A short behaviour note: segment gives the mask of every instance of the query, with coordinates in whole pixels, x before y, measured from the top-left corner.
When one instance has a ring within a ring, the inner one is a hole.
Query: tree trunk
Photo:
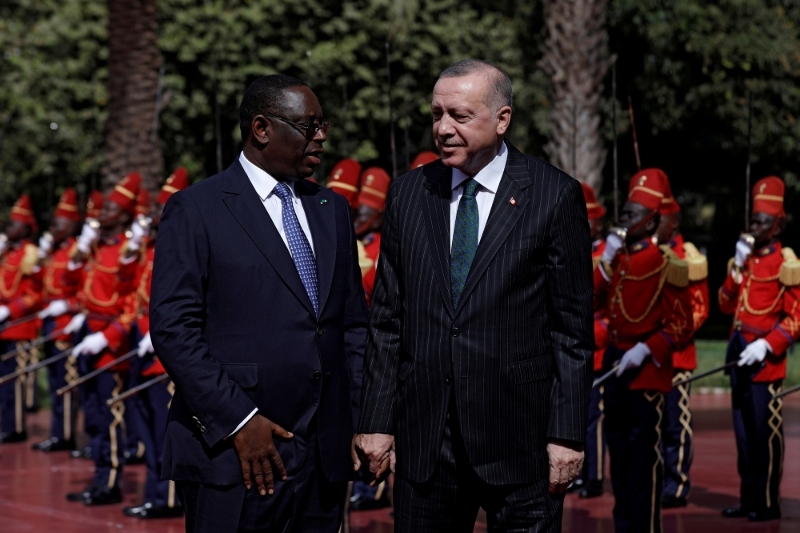
[[[600,116],[598,106],[603,89],[603,80],[609,67],[608,36],[606,25],[606,12],[607,0],[544,0],[544,11],[546,38],[541,65],[550,78],[552,105],[550,120],[550,141],[544,148],[554,165],[568,172],[576,178],[587,183],[599,192],[602,182],[602,173],[607,153],[600,131]]]
[[[108,0],[109,78],[108,82],[109,106],[105,137],[105,159],[102,171],[104,188],[110,188],[129,172],[136,171],[143,176],[143,185],[154,191],[160,183],[163,169],[163,159],[157,135],[153,140],[152,134],[159,70],[162,60],[157,41],[157,21],[156,0]]]

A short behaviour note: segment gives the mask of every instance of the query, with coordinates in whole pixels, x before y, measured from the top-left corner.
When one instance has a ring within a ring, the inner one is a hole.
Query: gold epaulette
[[[783,285],[792,287],[795,286],[800,285],[800,262],[791,248],[785,247],[782,250],[783,262],[780,271],[780,281]]]
[[[684,242],[685,261],[688,263],[688,277],[689,281],[702,281],[708,277],[708,262],[706,257],[690,242]]]
[[[687,287],[689,283],[689,269],[687,261],[681,260],[668,245],[658,246],[668,261],[666,268],[666,282],[676,287],[683,288]]]
[[[29,243],[24,246],[24,254],[20,265],[20,269],[23,275],[31,275],[33,272],[33,268],[38,264],[38,246]]]
[[[362,277],[366,275],[369,272],[373,265],[373,260],[368,257],[366,253],[365,248],[362,242],[357,240],[358,262]]]

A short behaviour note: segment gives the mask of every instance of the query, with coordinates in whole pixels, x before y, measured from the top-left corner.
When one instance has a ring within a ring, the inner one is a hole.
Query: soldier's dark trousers
[[[615,499],[613,512],[616,533],[660,533],[662,529],[661,520],[661,500],[663,469],[660,447],[660,434],[664,405],[664,395],[658,392],[641,390],[629,390],[628,380],[624,374],[621,378],[613,378],[607,381],[604,394],[606,430],[610,460],[611,481]],[[611,345],[606,352],[604,366],[610,369],[613,361],[618,360],[624,352]]]
[[[56,395],[57,390],[78,378],[77,362],[71,356],[47,367],[52,414],[50,436],[63,440],[71,440],[75,438],[74,431],[77,408],[77,397],[78,391],[74,390],[67,392],[61,396]],[[51,341],[44,344],[44,357],[48,358],[58,354],[71,347],[73,343],[66,341]],[[43,335],[49,335],[55,328],[55,321],[51,318],[46,318],[43,325]]]
[[[0,430],[4,433],[20,433],[25,431],[25,378],[19,377],[0,386]],[[6,361],[0,362],[0,376],[10,374],[25,366],[27,361],[27,356],[21,352],[16,356]],[[22,344],[15,341],[0,341],[0,355],[15,349]]]
[[[758,368],[736,368],[731,375],[733,418],[738,454],[738,472],[741,478],[740,495],[740,502],[743,508],[749,511],[765,511],[779,506],[779,489],[782,473],[784,446],[783,434],[782,399],[774,399],[773,395],[780,392],[782,381],[767,383],[752,383],[751,376]],[[744,348],[745,342],[738,331],[730,341],[728,357],[739,354]]]
[[[147,472],[144,496],[144,501],[159,506],[174,507],[178,502],[173,481],[160,479],[169,408],[174,387],[169,380],[151,386],[132,398],[134,407],[139,411],[136,419],[141,425],[138,433],[145,444],[145,460],[147,467]],[[141,377],[140,382],[145,382],[156,376]]]
[[[112,488],[120,485],[124,461],[125,443],[125,423],[124,419],[125,403],[119,402],[110,407],[106,405],[106,400],[123,392],[126,388],[127,372],[118,372],[106,371],[95,378],[97,385],[97,393],[99,400],[98,421],[101,428],[97,440],[97,453],[92,449],[95,466],[93,485]]]
[[[136,396],[126,400],[125,415],[126,436],[125,451],[130,458],[143,458],[145,455],[145,449],[146,445],[144,436],[140,435],[140,429],[144,425],[142,421],[138,419],[141,411],[134,403]],[[143,363],[142,358],[134,357],[131,361],[131,366],[129,374],[127,388],[137,387],[143,380],[139,377]],[[137,345],[131,344],[131,349]]]
[[[80,401],[84,416],[84,430],[89,437],[89,441],[88,445],[92,451],[93,459],[99,448],[99,440],[101,431],[100,410],[98,392],[97,380],[89,380],[80,386]],[[84,356],[80,356],[77,360],[79,375],[83,376],[89,373],[93,368],[92,362],[95,358]],[[80,341],[75,340],[75,344]]]
[[[662,429],[662,454],[664,458],[664,478],[663,495],[684,499],[688,498],[691,488],[691,482],[689,473],[693,457],[693,439],[692,416],[690,405],[690,392],[691,384],[687,383],[673,388],[671,392],[665,395],[665,408]],[[673,378],[673,383],[692,377],[691,371],[677,370]]]
[[[605,421],[605,406],[603,396],[606,384],[602,384],[591,389],[588,417],[588,424],[585,448],[585,460],[581,478],[586,481],[603,481],[606,446]],[[595,378],[599,377],[603,373],[596,373]]]

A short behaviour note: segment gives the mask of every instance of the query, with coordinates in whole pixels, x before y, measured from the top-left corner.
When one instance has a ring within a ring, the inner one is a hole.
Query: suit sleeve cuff
[[[244,425],[251,420],[253,416],[255,416],[258,411],[258,408],[254,408],[251,412],[231,433],[226,436],[223,440],[226,440],[231,437],[241,430]]]

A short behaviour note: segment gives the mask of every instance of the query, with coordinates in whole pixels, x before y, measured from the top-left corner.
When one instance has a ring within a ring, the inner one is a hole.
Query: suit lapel
[[[493,202],[489,217],[480,241],[455,313],[457,315],[463,307],[470,294],[478,284],[483,274],[510,233],[523,213],[526,206],[531,199],[522,191],[531,184],[528,174],[527,161],[523,155],[507,142],[509,152],[505,170]]]
[[[336,220],[333,202],[324,197],[319,186],[304,181],[296,183],[295,187],[307,218],[314,243],[314,251],[317,264],[319,312],[321,316],[331,288],[334,272],[337,249]]]
[[[298,273],[291,255],[241,165],[238,160],[226,171],[223,187],[223,200],[230,211],[282,280],[313,316],[313,307]]]
[[[452,302],[450,275],[450,240],[449,235],[451,187],[451,170],[440,162],[424,170],[426,178],[425,186],[427,193],[423,195],[423,214],[426,226],[434,273],[438,283],[447,310],[452,317],[454,313]]]

